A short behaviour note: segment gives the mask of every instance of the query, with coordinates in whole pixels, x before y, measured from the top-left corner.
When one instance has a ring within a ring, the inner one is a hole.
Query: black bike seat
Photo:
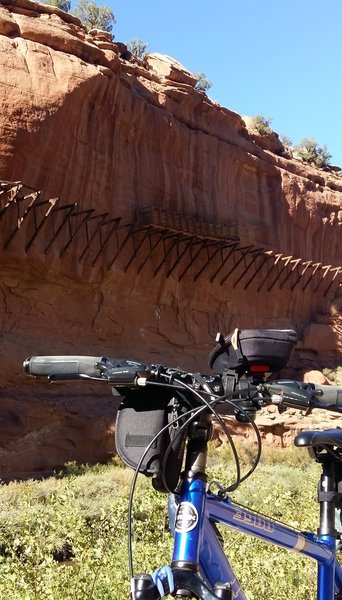
[[[342,429],[329,429],[321,431],[319,430],[304,431],[300,432],[295,438],[294,442],[295,446],[300,447],[328,446],[342,448]]]

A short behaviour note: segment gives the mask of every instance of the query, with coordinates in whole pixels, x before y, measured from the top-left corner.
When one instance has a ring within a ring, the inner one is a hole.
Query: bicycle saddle
[[[300,432],[295,438],[294,442],[295,446],[300,447],[328,446],[342,448],[342,429],[329,429],[321,431],[319,430],[304,431]]]

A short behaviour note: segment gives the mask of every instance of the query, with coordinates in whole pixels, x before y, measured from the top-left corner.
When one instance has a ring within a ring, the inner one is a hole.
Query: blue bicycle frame
[[[312,455],[322,468],[318,491],[320,514],[318,534],[298,531],[274,520],[233,503],[224,493],[217,495],[207,491],[206,467],[208,443],[211,431],[211,413],[203,412],[189,429],[185,457],[185,463],[178,494],[170,497],[169,506],[170,524],[174,539],[174,546],[171,567],[162,567],[152,574],[133,577],[131,582],[133,600],[159,600],[169,594],[175,594],[179,597],[203,600],[247,600],[222,547],[216,524],[222,524],[241,532],[315,560],[318,566],[316,600],[342,600],[342,570],[336,558],[335,508],[342,506],[342,495],[337,485],[342,481],[342,453],[333,451],[334,446],[342,452],[342,430],[330,430],[321,432],[309,431],[298,434],[295,439],[295,445],[309,448]]]
[[[226,499],[207,493],[205,483],[202,479],[183,480],[181,495],[176,500],[171,498],[169,504],[170,521],[175,523],[172,528],[174,533],[174,550],[172,564],[198,564],[203,577],[211,589],[218,582],[229,583],[235,600],[247,600],[225,554],[211,522],[220,523],[244,533],[311,558],[318,561],[317,600],[334,600],[335,594],[342,590],[342,570],[336,559],[336,538],[330,535],[316,535],[309,533],[301,533],[277,522],[241,507]]]

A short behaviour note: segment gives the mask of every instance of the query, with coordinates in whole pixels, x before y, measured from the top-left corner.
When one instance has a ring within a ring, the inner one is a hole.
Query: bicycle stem
[[[205,512],[206,490],[206,480],[207,445],[211,435],[211,414],[209,410],[203,412],[191,425],[189,430],[184,473],[182,473],[180,486],[182,501],[178,506],[175,521],[175,540],[172,567],[178,569],[185,569],[196,573],[199,568],[199,556],[201,541],[202,524]]]
[[[197,597],[206,600],[220,599],[225,600],[233,600],[232,591],[229,584],[218,582],[211,591],[198,576],[199,566],[199,554],[202,543],[203,523],[206,507],[206,484],[207,480],[206,471],[208,442],[211,436],[212,426],[212,413],[208,410],[200,414],[198,419],[192,423],[188,435],[188,442],[186,452],[185,467],[181,480],[181,493],[182,501],[178,506],[175,518],[174,537],[175,538],[173,559],[171,564],[174,575],[176,593],[176,597],[185,598]]]
[[[191,479],[196,476],[202,476],[206,481],[207,448],[208,442],[210,438],[212,429],[211,420],[212,422],[212,417],[211,412],[203,411],[196,420],[190,426],[189,436],[186,453],[185,468],[183,475],[183,479]]]

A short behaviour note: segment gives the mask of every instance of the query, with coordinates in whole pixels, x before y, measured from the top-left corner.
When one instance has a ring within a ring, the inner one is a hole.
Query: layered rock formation
[[[279,414],[276,407],[270,406],[257,415],[255,422],[259,430],[263,446],[270,447],[277,449],[288,448],[293,446],[296,435],[302,431],[311,430],[324,430],[332,428],[341,428],[341,416],[325,411],[317,411],[307,417],[304,412],[293,409],[288,409],[284,414]],[[235,442],[238,440],[242,445],[248,448],[257,445],[257,440],[252,427],[244,424],[240,424],[230,417],[223,417],[224,422],[229,429]],[[214,424],[213,441],[218,449],[222,449],[228,445],[228,440],[220,425],[215,422]]]
[[[24,451],[35,443],[46,447],[46,430],[53,440],[71,431],[70,420],[57,411],[54,396],[39,387],[39,398],[21,374],[21,361],[29,354],[70,353],[120,355],[149,361],[175,363],[187,368],[204,370],[215,333],[237,327],[293,327],[299,331],[304,366],[332,366],[338,363],[341,346],[340,310],[342,195],[342,181],[337,172],[318,170],[264,149],[253,140],[241,116],[220,106],[194,88],[195,78],[174,60],[154,54],[142,62],[131,56],[123,44],[113,43],[103,31],[86,32],[77,19],[57,9],[28,0],[0,0],[0,180],[10,182],[24,182],[24,187],[11,183],[2,185],[0,234],[3,317],[2,324],[1,375],[6,403],[2,441],[2,468],[17,473],[41,468],[36,454]],[[97,399],[97,432],[84,455],[84,460],[103,459],[112,443],[113,418],[105,396]],[[75,425],[68,452],[55,453],[51,465],[56,466],[74,458],[82,460],[82,447],[78,433],[81,412],[77,388],[73,388]],[[43,398],[55,408],[41,409],[42,422],[28,416],[25,427],[19,419],[32,394],[39,407]],[[14,457],[19,443],[28,459],[20,471]],[[87,390],[86,414],[90,415],[92,390]],[[49,427],[52,413],[56,415],[55,429]]]

